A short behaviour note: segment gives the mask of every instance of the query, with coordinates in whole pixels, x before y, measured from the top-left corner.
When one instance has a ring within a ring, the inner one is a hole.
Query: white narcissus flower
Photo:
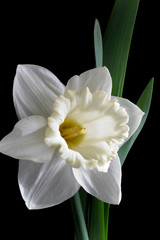
[[[15,126],[12,132],[2,139],[0,143],[0,152],[20,160],[18,178],[21,193],[29,209],[39,209],[49,207],[60,203],[72,197],[79,189],[81,185],[87,192],[101,200],[113,204],[118,204],[121,199],[121,164],[117,153],[120,147],[131,137],[138,127],[144,113],[135,105],[129,101],[123,98],[111,97],[112,82],[110,74],[106,67],[96,68],[83,73],[79,76],[73,76],[68,82],[66,87],[58,80],[56,76],[46,69],[35,65],[18,65],[14,82],[13,95],[16,112],[20,120]]]

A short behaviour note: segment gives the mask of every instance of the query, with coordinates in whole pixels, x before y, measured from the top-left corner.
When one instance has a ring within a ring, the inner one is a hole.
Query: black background
[[[60,4],[47,2],[35,4],[27,2],[22,5],[18,4],[13,6],[3,6],[4,13],[1,22],[1,66],[0,70],[1,74],[0,81],[1,85],[0,104],[1,109],[0,126],[0,136],[1,138],[11,131],[17,119],[14,109],[12,98],[12,86],[17,64],[23,64],[27,63],[40,65],[49,69],[65,84],[74,74],[79,74],[84,71],[94,67],[93,27],[95,18],[99,20],[103,35],[107,25],[108,19],[114,3],[113,0],[105,0],[91,3],[87,2],[61,3]],[[144,128],[130,152],[126,161],[123,167],[122,190],[122,200],[120,206],[111,206],[110,211],[109,234],[109,240],[119,239],[143,239],[151,237],[158,236],[156,232],[159,213],[159,129],[159,76],[159,26],[160,22],[158,10],[159,6],[157,1],[142,1],[139,8],[129,57],[123,96],[135,103],[151,77],[155,77],[155,84],[152,104],[149,116]],[[26,207],[21,197],[19,190],[17,181],[18,161],[1,154],[1,172],[0,176],[1,192],[0,203],[1,201],[1,233],[5,240],[10,236],[15,237],[19,239],[39,237],[46,239],[73,239],[73,222],[69,202],[67,201],[57,206],[43,210],[29,211]]]

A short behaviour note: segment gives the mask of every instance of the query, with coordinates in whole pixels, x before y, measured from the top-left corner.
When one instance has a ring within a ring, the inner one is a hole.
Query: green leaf
[[[76,239],[79,240],[89,240],[88,235],[87,229],[86,226],[83,212],[81,203],[79,195],[79,193],[77,193],[70,199],[72,211],[74,222],[76,235]]]
[[[79,191],[80,198],[83,211],[86,224],[87,229],[89,229],[90,214],[91,206],[91,202],[92,196],[89,194],[81,187]]]
[[[94,197],[93,196],[92,201],[91,209],[90,220],[89,235],[89,239],[92,240],[105,240],[105,234],[104,217],[104,204],[103,202],[99,200]]]
[[[100,26],[98,21],[96,18],[94,28],[94,47],[95,53],[96,67],[102,67],[103,61],[103,47],[102,38]]]
[[[108,232],[109,218],[109,214],[110,204],[108,203],[104,203],[104,217],[105,223],[104,221],[105,227],[105,240],[108,240]]]
[[[139,0],[116,0],[115,4],[112,11],[104,37],[103,44],[103,65],[107,67],[111,74],[113,83],[112,94],[114,96],[122,96],[125,75],[127,64],[128,57],[132,36],[133,31],[136,17],[139,4]]]
[[[135,141],[143,127],[147,118],[149,112],[152,96],[153,89],[153,85],[154,79],[152,78],[141,95],[137,103],[137,107],[138,105],[144,113],[145,111],[145,114],[142,119],[141,123],[139,127],[132,137],[121,147],[118,153],[120,159],[122,166],[124,162],[127,156],[127,155]]]

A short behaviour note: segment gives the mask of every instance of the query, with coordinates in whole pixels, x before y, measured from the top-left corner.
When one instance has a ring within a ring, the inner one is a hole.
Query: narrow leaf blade
[[[113,84],[112,95],[117,96],[122,96],[124,81],[127,64],[128,57],[134,26],[138,8],[139,4],[139,0],[116,0],[115,4],[112,11],[104,37],[103,44],[103,65],[107,67],[111,73]]]
[[[97,19],[95,20],[94,31],[94,47],[95,53],[96,67],[102,67],[103,61],[103,48],[102,37],[101,32],[100,25]]]
[[[80,198],[79,193],[77,193],[70,199],[72,212],[74,221],[76,236],[77,240],[89,240],[88,235],[87,229],[86,226],[83,212]]]
[[[127,156],[127,155],[135,141],[143,127],[146,121],[149,111],[151,103],[153,89],[153,85],[154,79],[152,78],[144,90],[139,99],[137,103],[137,107],[138,105],[144,113],[145,111],[145,115],[144,115],[140,125],[136,132],[134,134],[120,149],[118,153],[120,158],[120,159],[122,166],[124,162]]]

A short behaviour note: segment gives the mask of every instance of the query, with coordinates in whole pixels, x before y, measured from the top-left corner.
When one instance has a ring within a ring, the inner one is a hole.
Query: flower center
[[[61,135],[65,140],[72,139],[76,137],[86,133],[86,129],[84,128],[77,127],[73,127],[71,128],[65,128],[61,129]]]
[[[59,130],[61,134],[61,135],[65,140],[69,148],[72,148],[73,145],[77,145],[81,142],[83,138],[86,133],[86,128],[84,128],[78,123],[77,122],[70,119],[66,118],[64,122],[60,125]]]

